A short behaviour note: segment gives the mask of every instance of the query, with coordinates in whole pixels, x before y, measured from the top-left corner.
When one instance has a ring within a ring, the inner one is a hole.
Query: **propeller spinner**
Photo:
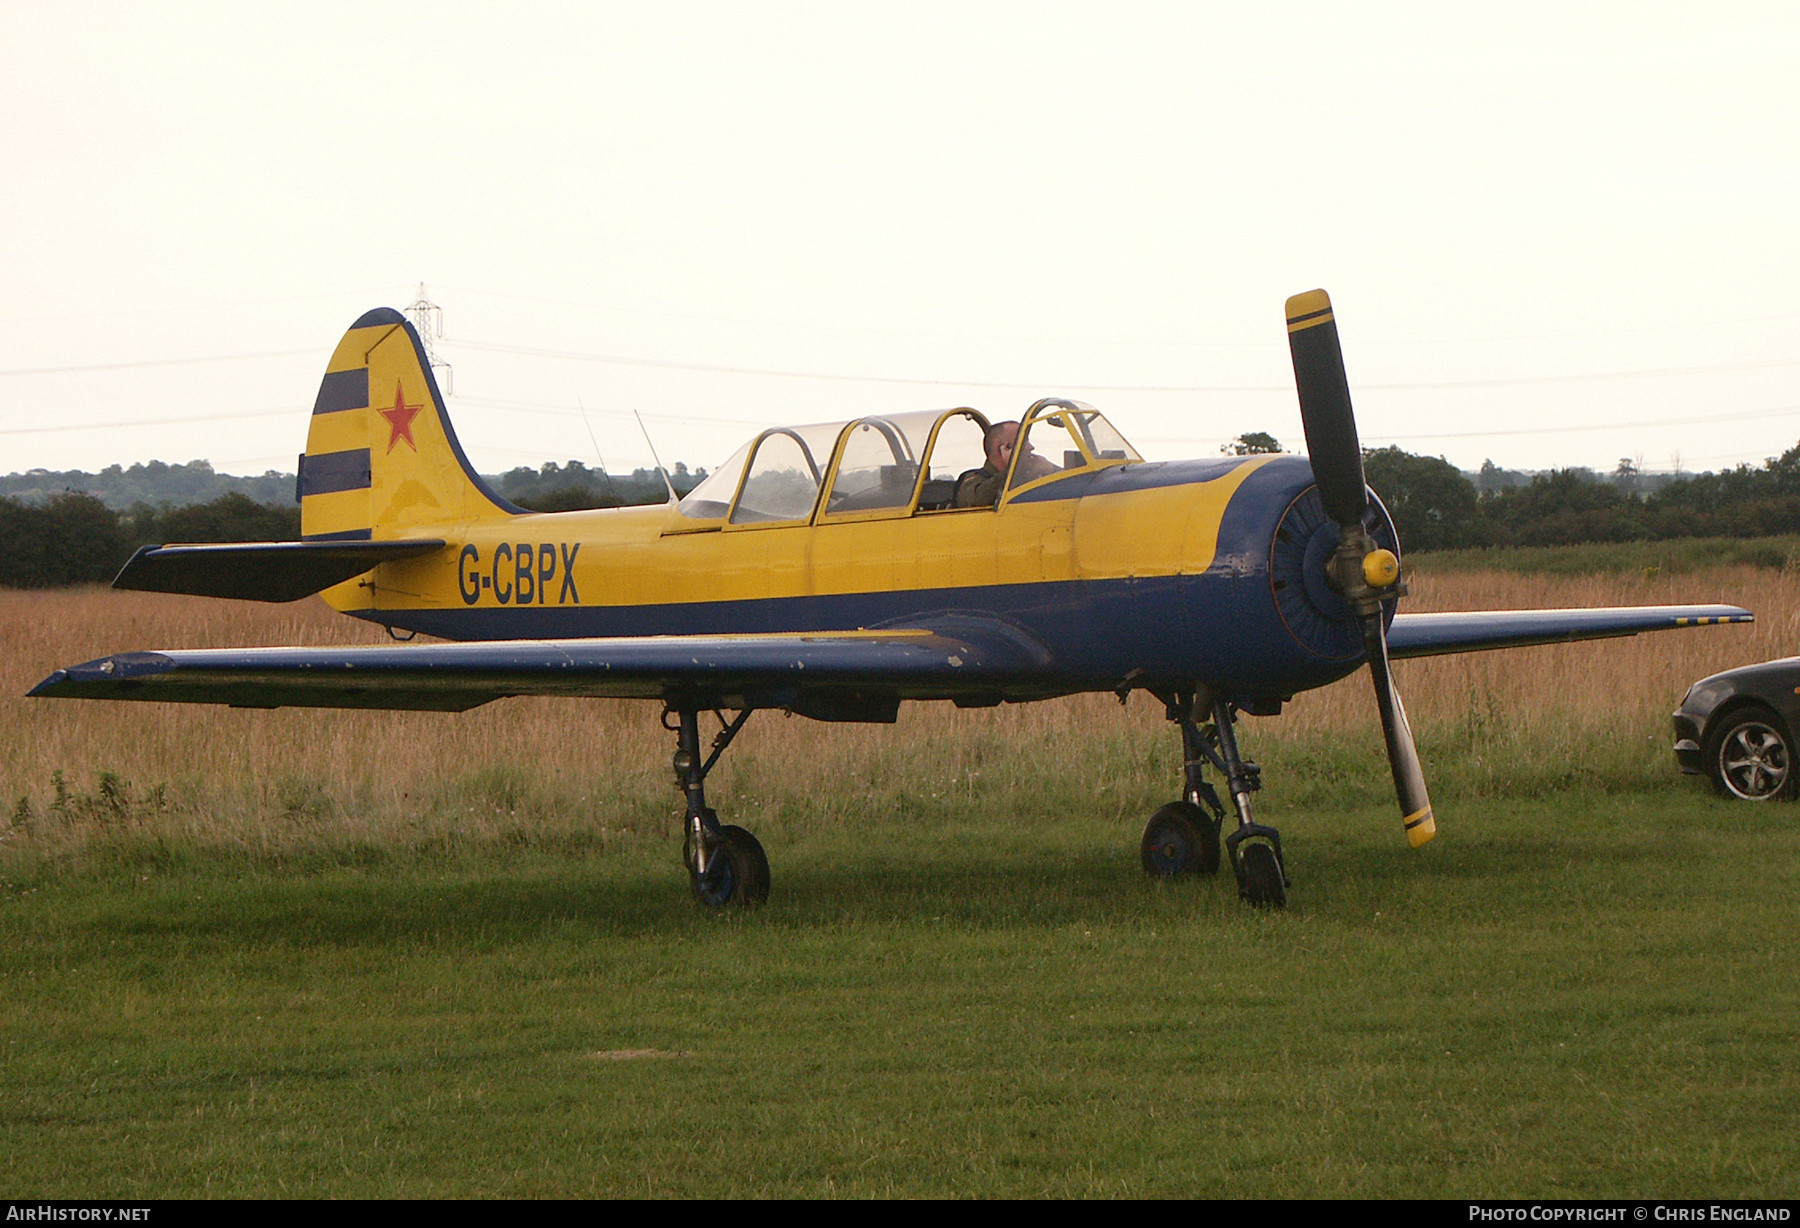
[[[1415,848],[1435,836],[1435,822],[1416,748],[1389,665],[1381,600],[1395,595],[1400,570],[1395,554],[1376,545],[1363,520],[1369,505],[1362,460],[1337,330],[1329,297],[1322,289],[1289,297],[1286,307],[1290,346],[1309,457],[1325,511],[1340,527],[1341,541],[1327,562],[1330,579],[1356,614],[1362,632],[1396,790],[1409,843]]]

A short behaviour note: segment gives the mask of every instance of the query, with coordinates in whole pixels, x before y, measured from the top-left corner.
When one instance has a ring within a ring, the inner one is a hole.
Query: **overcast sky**
[[[0,471],[204,458],[225,472],[292,470],[324,363],[342,330],[367,307],[412,303],[421,281],[442,311],[453,420],[477,466],[490,472],[549,459],[647,465],[637,409],[666,460],[714,465],[760,426],[964,403],[1010,418],[1041,394],[1092,400],[1150,457],[1213,455],[1229,437],[1258,429],[1303,448],[1283,330],[1284,297],[1320,285],[1334,296],[1364,443],[1511,467],[1712,468],[1762,460],[1800,441],[1800,127],[1794,116],[1800,6],[1785,4],[1144,4],[952,3],[69,4],[0,0]]]

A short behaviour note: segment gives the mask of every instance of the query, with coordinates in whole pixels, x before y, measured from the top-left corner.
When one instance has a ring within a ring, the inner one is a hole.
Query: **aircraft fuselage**
[[[327,591],[327,599],[346,612],[393,627],[455,640],[548,639],[687,634],[773,634],[891,628],[961,614],[1003,620],[1045,649],[1050,667],[1023,686],[990,697],[1011,699],[1152,683],[1179,685],[1203,681],[1245,700],[1279,698],[1338,679],[1361,663],[1361,648],[1350,613],[1329,591],[1306,592],[1306,556],[1336,543],[1336,529],[1307,506],[1313,471],[1304,459],[1285,455],[1184,462],[1138,463],[1075,474],[1017,493],[995,508],[960,509],[786,525],[694,525],[672,505],[530,515],[436,529],[451,544],[429,556],[382,565],[368,577]],[[1378,531],[1392,540],[1384,513]]]

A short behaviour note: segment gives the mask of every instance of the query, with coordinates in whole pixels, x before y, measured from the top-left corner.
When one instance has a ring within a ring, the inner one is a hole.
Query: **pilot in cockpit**
[[[954,507],[969,508],[995,505],[1001,493],[1020,429],[1020,422],[1004,421],[989,426],[984,434],[983,443],[986,462],[982,468],[965,472],[959,477],[954,496]],[[1028,437],[1015,476],[1015,484],[1021,484],[1057,471],[1055,463],[1037,454]]]

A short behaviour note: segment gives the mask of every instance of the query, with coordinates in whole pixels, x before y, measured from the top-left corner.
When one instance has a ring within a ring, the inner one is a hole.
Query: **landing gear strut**
[[[719,824],[717,813],[705,804],[704,779],[749,718],[752,709],[744,709],[728,722],[722,713],[716,713],[722,726],[703,761],[700,754],[697,709],[670,707],[663,714],[663,727],[677,734],[678,747],[672,762],[677,784],[687,794],[683,856],[695,898],[702,905],[715,908],[759,904],[766,900],[770,889],[769,865],[763,848],[753,835],[741,827]]]
[[[1220,866],[1220,835],[1226,811],[1215,789],[1204,777],[1208,762],[1223,775],[1239,825],[1223,842],[1239,886],[1240,897],[1254,906],[1284,907],[1286,883],[1278,831],[1254,822],[1249,795],[1261,787],[1259,767],[1240,756],[1234,732],[1235,706],[1203,689],[1199,692],[1159,693],[1170,720],[1180,726],[1184,748],[1184,798],[1160,808],[1145,828],[1141,850],[1143,869],[1153,877],[1171,879],[1193,874],[1215,874]],[[1197,718],[1207,715],[1213,719],[1202,727]]]

